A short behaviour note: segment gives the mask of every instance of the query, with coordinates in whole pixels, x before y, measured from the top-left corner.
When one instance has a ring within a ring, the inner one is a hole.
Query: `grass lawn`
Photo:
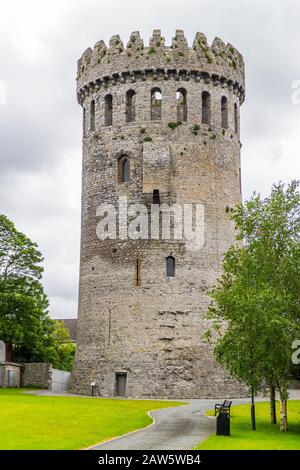
[[[250,405],[240,405],[232,407],[231,420],[231,436],[217,436],[213,434],[196,447],[196,449],[207,450],[211,450],[215,449],[222,450],[300,450],[300,400],[291,401],[288,401],[288,411],[289,431],[286,433],[281,433],[279,429],[279,424],[273,425],[269,423],[270,408],[269,403],[256,403],[256,432],[251,432]],[[277,420],[279,420],[279,403],[277,403]],[[215,414],[210,410],[207,415]]]
[[[24,394],[21,389],[0,389],[0,419],[2,431],[0,435],[0,450],[40,449],[44,450],[63,449],[68,450],[81,449],[149,425],[153,421],[146,413],[151,410],[182,405],[182,403],[161,401],[139,400],[101,399],[92,398],[39,396]]]

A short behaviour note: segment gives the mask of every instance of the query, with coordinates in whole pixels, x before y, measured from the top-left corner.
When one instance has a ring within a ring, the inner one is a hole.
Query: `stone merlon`
[[[115,81],[121,80],[145,78],[146,74],[153,71],[159,75],[177,74],[186,75],[187,79],[219,81],[239,90],[241,104],[244,100],[245,88],[245,71],[243,58],[236,48],[229,43],[225,44],[220,38],[216,37],[210,46],[204,33],[197,32],[191,48],[189,45],[182,30],[177,30],[170,46],[165,46],[165,40],[161,35],[160,30],[154,30],[148,46],[145,46],[138,30],[132,33],[128,42],[125,47],[119,35],[112,36],[107,47],[103,40],[98,41],[93,49],[89,48],[84,52],[78,62],[77,79],[77,90],[79,97],[83,94],[87,93],[90,87],[99,87],[108,83],[111,78]]]

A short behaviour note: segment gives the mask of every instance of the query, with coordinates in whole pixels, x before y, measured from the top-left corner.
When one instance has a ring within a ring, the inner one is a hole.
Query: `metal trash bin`
[[[216,435],[230,436],[230,417],[228,413],[223,413],[225,412],[220,411],[216,419]]]

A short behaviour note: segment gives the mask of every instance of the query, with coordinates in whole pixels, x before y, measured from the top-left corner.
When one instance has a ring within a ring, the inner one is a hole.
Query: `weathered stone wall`
[[[216,40],[211,48],[202,46],[205,36],[198,34],[192,49],[188,48],[181,32],[177,32],[172,48],[165,48],[163,40],[156,31],[148,48],[143,48],[138,34],[129,54],[115,37],[111,40],[109,52],[100,42],[94,52],[88,49],[79,62],[78,83],[78,98],[85,110],[83,149],[81,260],[80,271],[78,343],[70,390],[80,393],[90,393],[91,379],[96,381],[95,392],[103,396],[113,396],[116,391],[116,373],[127,372],[127,395],[134,397],[189,398],[203,397],[240,396],[245,394],[244,388],[227,375],[214,361],[211,348],[201,338],[208,324],[204,317],[209,301],[207,292],[219,276],[223,254],[234,240],[234,228],[229,218],[228,209],[241,201],[240,170],[240,137],[235,125],[234,105],[238,110],[244,98],[244,67],[242,57],[233,47]],[[137,202],[151,205],[154,189],[160,189],[161,204],[203,203],[205,211],[205,245],[199,248],[187,240],[98,240],[96,233],[98,218],[95,211],[101,202],[117,204],[119,196],[127,196],[128,203]],[[176,91],[182,88],[186,89],[187,103],[187,120],[172,131],[168,124],[177,120]],[[158,87],[162,93],[162,119],[157,121],[151,121],[150,99],[152,87]],[[126,154],[130,161],[130,182],[121,184],[118,179],[118,157]],[[135,122],[126,123],[126,91],[133,89],[136,94]],[[211,96],[211,124],[202,124],[202,91],[208,91]],[[113,125],[106,128],[104,118],[104,98],[108,93],[113,96]],[[223,129],[221,123],[221,99],[224,95],[228,100],[228,129]],[[166,278],[166,257],[171,255],[176,258],[176,277]],[[90,132],[90,104],[95,100],[95,131]],[[136,258],[141,260],[141,285],[136,287]],[[235,58],[229,59],[231,53]]]
[[[52,377],[52,365],[48,363],[23,363],[21,378],[21,386],[36,386],[44,389],[48,389],[51,387]]]

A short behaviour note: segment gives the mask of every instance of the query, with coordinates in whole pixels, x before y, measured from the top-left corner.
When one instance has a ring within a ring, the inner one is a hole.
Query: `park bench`
[[[215,416],[219,413],[225,413],[229,415],[230,417],[230,410],[232,402],[233,401],[226,400],[221,404],[216,404],[215,407]]]

